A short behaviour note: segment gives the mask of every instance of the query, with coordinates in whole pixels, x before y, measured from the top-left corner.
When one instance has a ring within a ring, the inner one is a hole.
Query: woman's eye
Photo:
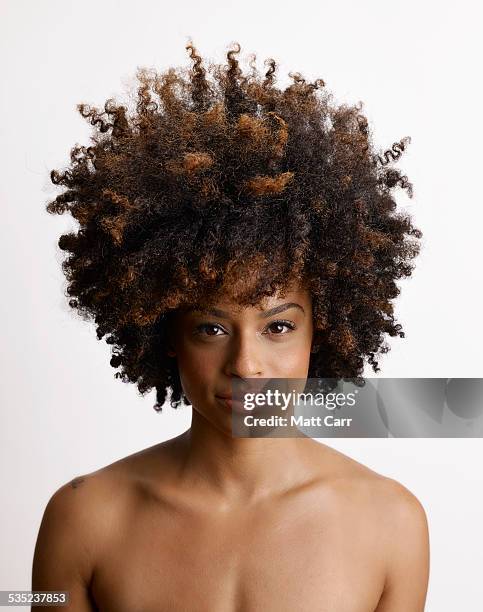
[[[269,330],[269,335],[283,335],[295,329],[295,324],[289,321],[281,321],[273,321],[266,329]],[[224,331],[222,327],[216,324],[205,323],[197,326],[195,332],[197,334],[211,337],[223,335]]]
[[[196,332],[201,334],[205,334],[209,336],[213,336],[220,335],[217,333],[208,333],[214,330],[221,330],[223,329],[219,326],[215,324],[201,324],[196,328]]]
[[[279,331],[284,328],[288,328],[290,330],[294,330],[296,326],[292,323],[288,321],[273,321],[268,327],[268,329],[271,329],[273,333],[270,335],[282,335],[289,332],[285,331],[287,332]]]

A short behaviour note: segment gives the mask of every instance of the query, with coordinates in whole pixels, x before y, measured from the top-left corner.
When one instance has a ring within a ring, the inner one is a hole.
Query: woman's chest
[[[152,612],[177,611],[217,612],[286,611],[369,612],[375,609],[383,587],[384,571],[380,551],[371,528],[364,528],[364,524],[345,523],[343,517],[310,511],[280,514],[269,512],[264,516],[226,516],[214,518],[209,516],[175,517],[167,514],[162,522],[159,516],[144,515],[122,529],[103,557],[95,574],[92,591],[95,600],[101,612]]]

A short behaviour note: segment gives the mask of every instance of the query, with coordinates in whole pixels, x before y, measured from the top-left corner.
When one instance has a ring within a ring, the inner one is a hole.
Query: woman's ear
[[[166,354],[170,357],[176,357],[176,353],[172,347],[171,344],[168,344],[168,349],[167,347]]]

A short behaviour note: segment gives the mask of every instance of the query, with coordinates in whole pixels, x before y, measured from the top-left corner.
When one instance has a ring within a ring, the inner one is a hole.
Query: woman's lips
[[[234,400],[230,397],[215,396],[219,401],[224,408],[230,412],[244,413],[248,413],[244,406],[244,402],[240,400]]]

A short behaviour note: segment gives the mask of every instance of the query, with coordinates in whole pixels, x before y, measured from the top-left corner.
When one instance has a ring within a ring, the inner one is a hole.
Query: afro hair
[[[190,404],[182,390],[176,359],[167,355],[167,332],[171,314],[180,307],[208,303],[222,293],[244,305],[254,305],[298,279],[311,291],[314,329],[320,349],[310,357],[309,377],[354,378],[361,376],[366,358],[375,372],[379,371],[376,355],[389,351],[384,335],[405,337],[395,320],[392,301],[400,292],[395,280],[410,276],[422,233],[413,226],[409,215],[398,211],[392,191],[399,186],[412,198],[412,184],[394,166],[410,139],[404,138],[382,154],[376,153],[361,101],[356,106],[335,105],[321,78],[309,83],[298,73],[289,73],[292,83],[283,89],[276,86],[276,62],[269,58],[265,75],[258,72],[253,55],[245,74],[236,56],[241,52],[239,43],[232,44],[223,65],[204,62],[190,41],[186,46],[193,64],[188,68],[170,68],[162,73],[138,67],[135,103],[131,109],[110,97],[102,110],[82,103],[76,108],[93,125],[90,146],[73,146],[68,167],[50,172],[52,182],[66,189],[46,206],[48,213],[70,213],[80,227],[61,236],[57,245],[68,254],[62,263],[70,306],[85,319],[94,319],[98,338],[113,346],[110,363],[122,381],[135,383],[141,395],[156,388],[155,410],[161,410],[170,390],[170,405]]]

